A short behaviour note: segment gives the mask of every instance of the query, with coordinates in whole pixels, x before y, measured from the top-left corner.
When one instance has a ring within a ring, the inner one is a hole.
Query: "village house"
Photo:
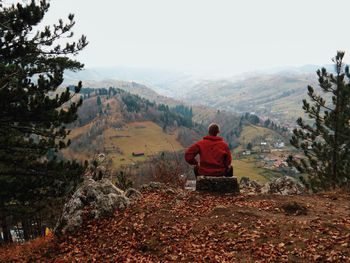
[[[146,154],[143,152],[132,152],[132,156],[134,157],[138,157],[143,156]]]

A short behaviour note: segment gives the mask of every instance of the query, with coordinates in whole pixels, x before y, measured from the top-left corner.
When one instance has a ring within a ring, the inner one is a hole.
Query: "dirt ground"
[[[60,238],[53,237],[36,240],[27,244],[0,248],[0,262],[18,261],[29,262],[35,261],[54,262],[163,262],[171,261],[176,262],[350,262],[350,194],[339,192],[333,192],[315,195],[288,196],[268,195],[217,195],[171,189],[144,191],[142,199],[123,212],[116,212],[114,217],[97,221],[86,220],[82,229],[71,235]]]

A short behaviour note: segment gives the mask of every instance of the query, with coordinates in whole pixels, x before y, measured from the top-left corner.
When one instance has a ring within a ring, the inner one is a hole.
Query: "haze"
[[[129,66],[133,67],[171,69],[198,72],[225,72],[229,74],[235,74],[248,71],[260,70],[284,66],[298,66],[308,64],[327,64],[339,49],[349,52],[347,58],[350,54],[350,36],[347,31],[348,27],[350,5],[350,1],[322,1],[310,0],[306,1],[256,0],[235,1],[229,0],[212,1],[206,0],[123,0],[103,0],[97,1],[75,0],[51,0],[51,8],[44,23],[52,23],[59,18],[63,18],[74,12],[76,20],[75,33],[87,35],[90,44],[78,57],[88,67],[111,66]]]

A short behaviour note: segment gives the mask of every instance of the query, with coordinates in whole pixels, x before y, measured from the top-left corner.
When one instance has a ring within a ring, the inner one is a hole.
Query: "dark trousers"
[[[230,166],[226,168],[225,172],[221,175],[219,176],[228,177],[233,177],[233,168],[234,167]],[[200,174],[199,173],[199,166],[195,166],[194,169],[194,173],[196,177],[201,175],[205,176],[206,175]]]

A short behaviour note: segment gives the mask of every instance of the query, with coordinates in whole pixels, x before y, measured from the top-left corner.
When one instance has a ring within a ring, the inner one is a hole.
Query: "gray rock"
[[[272,194],[289,195],[293,195],[302,194],[306,192],[306,189],[304,185],[294,178],[287,176],[283,176],[265,184],[261,189],[261,193],[266,194]]]
[[[158,182],[151,182],[148,184],[142,185],[141,188],[143,190],[161,189],[167,188],[166,187],[166,185],[162,183]]]
[[[112,184],[110,180],[106,179],[102,179],[100,183],[99,188],[104,194],[113,193],[117,194],[118,195],[124,195],[124,191],[118,188],[113,184]]]
[[[241,189],[244,188],[259,188],[262,186],[259,183],[247,177],[242,177],[240,180],[239,184]]]
[[[130,188],[126,190],[125,195],[127,197],[132,201],[134,201],[139,200],[142,196],[142,194],[137,190],[133,188]]]
[[[237,179],[236,177],[226,177],[202,176],[198,176],[197,178],[196,187],[196,191],[208,192],[229,193],[239,193],[239,188],[238,184]]]
[[[185,190],[194,191],[195,191],[196,187],[196,180],[187,180],[185,184]]]
[[[114,186],[112,182],[106,179],[100,181],[96,181],[90,178],[85,180],[72,196],[68,202],[64,206],[62,214],[55,228],[55,233],[59,235],[74,231],[82,225],[83,221],[83,211],[88,207],[87,213],[89,217],[97,219],[101,217],[113,215],[116,210],[123,210],[130,204],[129,199],[125,196],[123,191]]]
[[[65,232],[72,232],[76,229],[81,226],[83,222],[82,215],[82,210],[80,210],[75,213],[76,215],[68,220],[68,219],[65,218],[65,221],[63,222],[65,225]]]
[[[98,208],[96,213],[95,216],[96,219],[102,217],[108,216],[112,216],[116,210],[123,210],[129,205],[129,201],[127,197],[121,195],[117,195],[114,193],[110,193],[106,195],[105,195],[97,200],[96,207]]]

